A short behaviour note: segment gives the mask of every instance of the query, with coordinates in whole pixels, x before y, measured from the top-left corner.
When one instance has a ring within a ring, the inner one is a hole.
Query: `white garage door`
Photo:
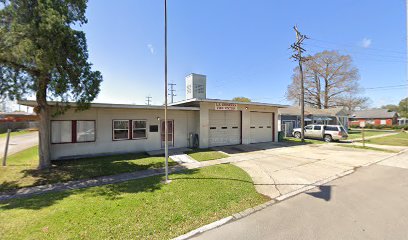
[[[272,127],[273,121],[273,113],[253,112],[251,112],[250,123],[250,129],[251,143],[265,142],[269,142],[272,141],[273,133],[272,134],[273,129],[273,125]]]
[[[209,110],[209,147],[228,145],[241,144],[241,115],[240,111],[221,111]]]

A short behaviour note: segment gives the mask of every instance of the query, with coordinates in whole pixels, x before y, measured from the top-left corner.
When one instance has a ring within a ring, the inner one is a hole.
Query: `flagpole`
[[[165,168],[165,182],[167,183],[169,182],[168,173],[168,127],[167,112],[168,102],[167,98],[168,94],[167,89],[167,61],[167,0],[164,0],[164,9],[165,31],[164,42],[165,46],[164,63],[165,85],[165,99],[164,116],[164,120],[165,130],[164,128],[165,134],[164,132],[165,140]]]

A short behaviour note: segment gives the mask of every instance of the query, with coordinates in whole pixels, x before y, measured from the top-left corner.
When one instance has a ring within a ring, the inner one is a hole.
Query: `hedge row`
[[[380,125],[366,124],[365,128],[368,129],[403,129],[408,130],[408,125],[395,125],[391,126],[387,125]],[[348,128],[359,128],[361,127],[357,124],[353,124],[348,126],[350,127]]]

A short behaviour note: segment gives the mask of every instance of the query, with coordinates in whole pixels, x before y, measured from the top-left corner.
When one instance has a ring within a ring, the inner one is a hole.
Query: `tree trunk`
[[[318,77],[316,72],[315,71],[314,75],[316,87],[316,94],[317,106],[320,110],[322,108],[321,97],[321,92],[320,79]]]
[[[44,107],[40,107],[39,118],[40,116],[39,125],[39,164],[38,168],[40,169],[44,169],[50,167],[51,163],[50,158],[50,137],[49,116],[48,107],[46,106]]]
[[[50,130],[49,113],[49,109],[46,98],[47,87],[48,79],[39,79],[38,88],[36,95],[38,105],[36,111],[40,118],[39,123],[39,164],[38,169],[44,169],[49,168],[51,164],[50,157]]]
[[[328,87],[329,83],[327,78],[326,78],[324,79],[325,83],[324,99],[324,109],[327,109],[329,105],[329,88],[328,90],[329,86]]]

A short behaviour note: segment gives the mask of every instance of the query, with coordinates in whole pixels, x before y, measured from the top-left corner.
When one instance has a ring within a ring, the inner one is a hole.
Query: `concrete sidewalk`
[[[395,135],[401,133],[399,132],[389,132],[391,133],[386,133],[372,136],[366,137],[365,136],[365,140],[367,140],[377,138],[385,137]],[[359,138],[355,139],[350,139],[350,142],[361,141],[362,141],[362,138]]]
[[[365,143],[365,146],[370,147],[382,149],[393,151],[400,152],[398,151],[402,151],[408,148],[408,147],[402,146],[383,145],[378,144]],[[350,144],[358,146],[362,146],[364,145],[360,142],[355,142],[351,143],[339,143],[342,144]]]
[[[126,173],[108,176],[103,176],[91,179],[87,179],[77,180],[60,183],[51,184],[29,187],[17,189],[18,190],[2,193],[0,193],[0,202],[16,198],[21,198],[53,192],[57,192],[76,189],[86,188],[104,185],[122,182],[160,175],[164,175],[164,169],[148,169],[148,170]],[[178,172],[187,169],[182,166],[175,166],[168,169],[170,173]]]

